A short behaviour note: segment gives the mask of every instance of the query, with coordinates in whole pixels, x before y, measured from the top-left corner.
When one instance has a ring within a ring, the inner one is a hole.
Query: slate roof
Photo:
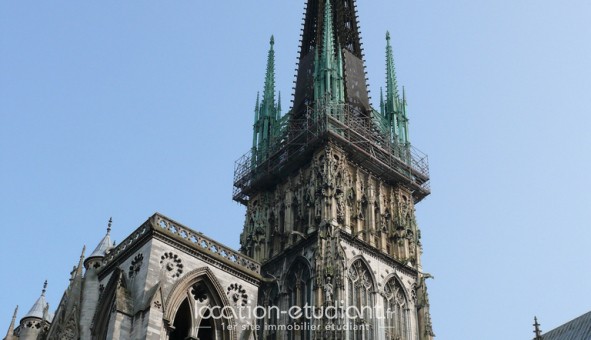
[[[42,294],[35,303],[29,311],[23,318],[28,318],[30,317],[42,319],[44,315],[44,311],[48,304],[46,301],[44,294]]]
[[[542,335],[542,340],[591,340],[591,312],[588,312]]]
[[[105,256],[107,251],[113,247],[113,243],[111,240],[109,232],[106,235],[100,242],[96,248],[93,252],[88,258],[103,257]]]

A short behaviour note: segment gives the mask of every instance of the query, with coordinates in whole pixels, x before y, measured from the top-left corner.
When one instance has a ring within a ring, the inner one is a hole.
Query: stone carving
[[[353,281],[356,287],[361,288],[370,289],[372,284],[371,276],[366,267],[361,261],[356,261],[349,269],[349,279]]]
[[[327,303],[331,303],[333,299],[333,290],[332,279],[329,275],[326,280],[326,282],[324,286],[325,296],[325,300]]]
[[[59,339],[62,340],[73,340],[77,338],[77,335],[75,329],[76,326],[74,320],[70,320],[67,325],[65,329],[61,332]]]
[[[411,287],[411,293],[410,291],[412,301],[416,303],[417,301],[417,284],[415,283],[413,283]]]
[[[135,277],[140,270],[143,263],[143,254],[139,253],[141,254],[136,255],[132,261],[129,270],[129,277],[131,278]]]
[[[375,246],[381,251],[401,262],[415,266],[418,255],[415,245],[418,241],[418,234],[414,214],[414,205],[412,193],[406,188],[386,182],[348,160],[344,152],[337,146],[330,144],[314,154],[308,165],[302,168],[269,192],[261,192],[253,196],[248,203],[246,223],[241,238],[241,250],[258,261],[263,262],[302,240],[314,231],[319,230],[324,238],[328,237],[328,230],[323,231],[321,226],[332,223],[351,232],[356,237]]]
[[[386,284],[384,288],[384,296],[387,300],[392,301],[402,307],[406,304],[406,300],[403,289],[398,281],[394,279],[390,279]]]
[[[183,272],[183,265],[181,259],[175,254],[171,252],[167,252],[162,255],[160,263],[162,266],[162,268],[169,272],[172,278],[176,278],[180,277]]]
[[[232,302],[238,306],[246,306],[246,305],[248,301],[248,296],[245,289],[243,289],[242,285],[236,284],[238,283],[232,283],[227,289],[227,294],[229,298]]]
[[[199,282],[197,283],[191,287],[191,293],[196,301],[198,301],[202,303],[206,300],[208,299],[207,293],[208,289],[204,286],[203,282]]]

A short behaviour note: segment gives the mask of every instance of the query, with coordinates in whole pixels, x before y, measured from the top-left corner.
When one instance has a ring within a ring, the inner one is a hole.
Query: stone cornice
[[[341,240],[342,240],[350,245],[362,250],[366,254],[388,264],[393,267],[410,276],[416,278],[418,277],[418,271],[414,268],[408,266],[398,261],[392,257],[384,253],[372,246],[366,242],[355,237],[349,233],[344,230],[340,229]]]
[[[111,249],[102,262],[102,267],[99,274],[99,278],[103,278],[115,267],[124,261],[150,239],[158,239],[176,248],[181,248],[186,252],[212,265],[230,272],[252,283],[257,285],[262,278],[260,274],[261,265],[252,259],[237,252],[179,223],[160,214],[156,213],[152,216],[115,248]]]

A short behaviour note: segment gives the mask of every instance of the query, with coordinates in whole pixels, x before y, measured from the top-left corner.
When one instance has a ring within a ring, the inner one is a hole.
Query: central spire
[[[339,104],[344,102],[343,71],[341,48],[336,49],[336,59],[335,56],[334,39],[333,38],[334,34],[332,22],[332,8],[330,0],[327,0],[325,8],[323,37],[322,56],[318,59],[318,51],[316,51],[315,62],[314,89],[314,96],[316,99],[315,103],[317,108],[322,105],[331,104]]]
[[[325,92],[318,93],[315,84],[318,69],[328,66],[341,75],[342,81],[342,101],[359,109],[363,113],[367,115],[370,109],[368,90],[366,83],[362,51],[357,20],[355,0],[346,0],[338,1],[331,5],[331,0],[308,0],[306,8],[302,38],[300,49],[299,63],[294,98],[293,115],[297,117],[303,114],[307,108],[323,98]],[[331,86],[327,86],[326,91],[332,91]]]

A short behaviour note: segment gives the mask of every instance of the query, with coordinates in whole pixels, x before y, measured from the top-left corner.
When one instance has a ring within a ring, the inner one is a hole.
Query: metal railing
[[[297,161],[314,151],[314,146],[326,139],[334,140],[349,151],[350,158],[387,180],[403,181],[414,190],[416,199],[419,200],[429,194],[429,174],[428,157],[424,153],[408,144],[401,144],[382,130],[369,116],[363,115],[355,108],[347,104],[324,105],[315,110],[310,107],[302,117],[290,119],[281,132],[269,145],[267,151],[251,150],[235,162],[233,199],[243,203],[248,202],[248,194],[258,187],[285,175],[298,166]]]

